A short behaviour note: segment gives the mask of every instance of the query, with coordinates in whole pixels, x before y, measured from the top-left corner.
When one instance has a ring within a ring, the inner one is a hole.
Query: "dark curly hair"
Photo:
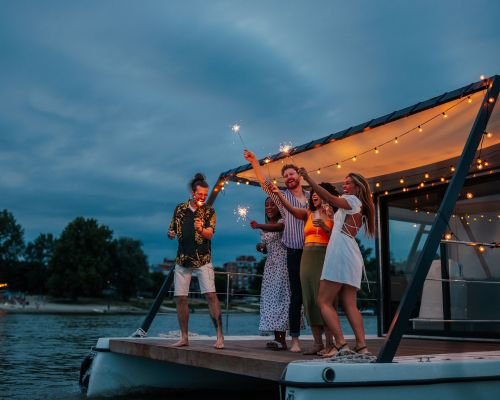
[[[197,187],[200,186],[204,188],[208,188],[209,186],[207,182],[205,180],[205,176],[201,173],[196,173],[193,179],[190,181],[189,186],[193,192],[195,192]]]
[[[337,190],[335,186],[330,183],[326,182],[323,182],[318,185],[325,189],[331,194],[337,196],[339,196],[339,192]],[[311,189],[310,193],[309,202],[309,208],[312,212],[316,210],[316,208],[313,203],[312,198],[313,194],[315,193],[314,189]],[[334,207],[332,207],[334,212],[336,212],[338,208]]]

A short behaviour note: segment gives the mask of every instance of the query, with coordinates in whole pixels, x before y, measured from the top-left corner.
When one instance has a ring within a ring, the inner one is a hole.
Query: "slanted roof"
[[[340,184],[348,172],[353,171],[360,173],[370,180],[374,192],[381,192],[430,183],[449,178],[453,172],[451,168],[460,156],[491,81],[492,77],[443,94],[402,109],[295,147],[289,154],[278,153],[271,156],[264,170],[269,177],[282,184],[280,169],[284,163],[291,163],[304,167],[311,172],[320,171],[319,180]],[[500,108],[488,103],[489,107],[495,107],[486,130],[495,134],[490,138],[484,137],[481,152],[481,159],[489,163],[476,173],[488,173],[500,163]],[[211,196],[213,202],[222,182],[230,180],[244,183],[257,184],[255,175],[250,165],[246,164],[222,173]],[[405,179],[405,183],[400,183],[401,176]]]

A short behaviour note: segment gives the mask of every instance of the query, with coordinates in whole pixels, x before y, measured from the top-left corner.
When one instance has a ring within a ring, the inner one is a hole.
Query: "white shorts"
[[[215,286],[214,271],[212,263],[209,263],[197,268],[187,268],[176,264],[174,272],[174,296],[188,296],[191,279],[193,272],[197,276],[200,288],[201,294],[216,292]]]

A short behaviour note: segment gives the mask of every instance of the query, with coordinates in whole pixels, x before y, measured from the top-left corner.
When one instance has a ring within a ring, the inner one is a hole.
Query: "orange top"
[[[304,229],[305,243],[313,243],[328,244],[331,232],[327,232],[319,227],[315,227],[312,222],[313,218],[312,219],[313,213],[309,213],[309,215],[306,221]],[[329,219],[323,221],[331,230],[333,227],[333,220]]]

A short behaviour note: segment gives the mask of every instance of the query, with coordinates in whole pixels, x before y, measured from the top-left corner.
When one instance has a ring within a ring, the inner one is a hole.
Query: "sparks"
[[[231,128],[232,132],[233,132],[238,135],[239,138],[244,148],[247,148],[243,140],[240,132],[241,128],[242,127],[238,124],[234,124]]]
[[[251,207],[238,205],[236,209],[234,210],[234,214],[236,215],[238,224],[240,222],[245,223],[248,217],[248,216],[250,208]]]

